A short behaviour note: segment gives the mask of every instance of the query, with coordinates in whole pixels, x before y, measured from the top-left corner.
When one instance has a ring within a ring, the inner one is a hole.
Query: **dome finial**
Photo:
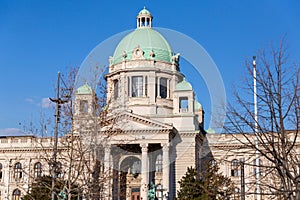
[[[152,20],[153,18],[151,14],[146,8],[146,6],[144,6],[144,7],[139,13],[137,17],[137,28],[146,27],[151,28],[152,26]]]

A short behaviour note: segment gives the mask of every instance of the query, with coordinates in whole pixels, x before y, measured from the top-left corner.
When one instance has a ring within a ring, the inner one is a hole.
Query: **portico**
[[[104,162],[112,165],[107,167],[109,168],[108,173],[112,174],[113,179],[108,179],[106,191],[105,193],[109,194],[107,199],[122,200],[130,200],[136,198],[148,199],[148,190],[151,183],[155,185],[160,185],[164,196],[168,196],[170,192],[170,169],[172,165],[170,157],[170,147],[171,145],[168,140],[161,143],[150,143],[143,141],[136,141],[126,142],[126,144],[117,144],[113,141],[111,142],[116,144],[108,145],[111,149],[105,152],[104,158],[110,158]],[[109,188],[109,182],[113,186]]]

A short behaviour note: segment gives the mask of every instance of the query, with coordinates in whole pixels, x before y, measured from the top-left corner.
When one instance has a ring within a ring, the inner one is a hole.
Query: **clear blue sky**
[[[230,99],[231,84],[242,77],[244,73],[244,59],[251,57],[256,51],[272,42],[278,42],[282,36],[286,35],[291,56],[294,60],[299,61],[300,53],[300,3],[296,0],[292,1],[274,0],[240,1],[236,0],[218,1],[214,0],[168,1],[148,0],[108,1],[90,0],[86,1],[72,0],[43,1],[39,0],[0,0],[0,98],[0,132],[9,128],[21,128],[22,124],[32,121],[36,123],[39,121],[40,112],[46,112],[50,109],[40,107],[43,99],[54,95],[54,88],[57,72],[63,71],[70,65],[79,66],[91,50],[102,41],[113,35],[126,30],[135,28],[136,23],[135,18],[139,10],[146,6],[154,16],[154,26],[172,29],[183,33],[193,38],[205,48],[217,65],[221,73],[226,87],[227,95]],[[189,69],[184,73],[196,88],[197,96],[207,113],[209,113],[208,95],[189,74]]]

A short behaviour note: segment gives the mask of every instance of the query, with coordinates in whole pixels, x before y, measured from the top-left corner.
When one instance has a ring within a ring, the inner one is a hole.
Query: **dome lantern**
[[[150,28],[152,27],[152,20],[153,18],[150,12],[144,7],[139,13],[137,17],[137,28],[147,27]]]

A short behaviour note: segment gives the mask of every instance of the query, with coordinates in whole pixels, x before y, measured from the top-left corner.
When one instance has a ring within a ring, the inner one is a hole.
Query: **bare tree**
[[[55,138],[44,137],[40,138],[38,134],[34,144],[38,150],[39,156],[43,163],[47,163],[50,175],[54,169],[55,175],[55,182],[63,183],[63,191],[61,184],[58,188],[55,183],[52,189],[56,196],[62,195],[67,197],[68,200],[75,199],[79,196],[85,196],[86,199],[102,199],[104,187],[103,183],[110,179],[112,175],[109,171],[104,171],[104,152],[103,141],[107,140],[110,136],[109,134],[99,134],[102,126],[106,124],[106,118],[107,112],[104,107],[107,106],[106,95],[106,86],[102,81],[96,80],[100,75],[95,73],[95,81],[98,83],[93,83],[91,98],[93,99],[92,104],[92,112],[81,116],[82,120],[77,126],[80,126],[80,132],[74,128],[74,110],[77,102],[73,99],[78,87],[74,84],[78,69],[71,67],[66,74],[61,74],[60,98],[65,102],[59,105],[58,136],[55,162],[53,158],[53,152],[55,145]],[[45,119],[38,126],[45,128]],[[102,73],[97,67],[97,73]],[[96,97],[96,91],[101,95]],[[31,181],[37,177],[32,176]],[[51,184],[46,186],[51,189]],[[38,131],[36,128],[30,128]],[[111,125],[114,122],[110,121]],[[47,124],[49,129],[50,124]]]
[[[237,141],[243,144],[243,148],[248,148],[253,156],[258,155],[261,161],[253,164],[264,172],[264,176],[256,177],[262,179],[257,182],[260,188],[268,186],[269,191],[261,191],[261,195],[271,195],[280,196],[286,199],[300,199],[300,141],[299,137],[300,119],[300,101],[299,97],[300,93],[299,76],[300,71],[299,64],[291,63],[288,54],[284,38],[282,39],[278,47],[271,46],[270,50],[262,50],[258,52],[255,63],[247,60],[246,65],[248,72],[247,78],[243,83],[241,89],[234,93],[235,101],[229,105],[227,112],[227,121],[225,127],[226,133],[238,133],[233,135]],[[256,96],[257,98],[257,114],[255,116],[253,98],[254,94],[253,83],[254,78],[256,80],[257,88]],[[256,78],[253,72],[253,67],[256,67]],[[243,135],[243,137],[238,137],[235,135]]]

